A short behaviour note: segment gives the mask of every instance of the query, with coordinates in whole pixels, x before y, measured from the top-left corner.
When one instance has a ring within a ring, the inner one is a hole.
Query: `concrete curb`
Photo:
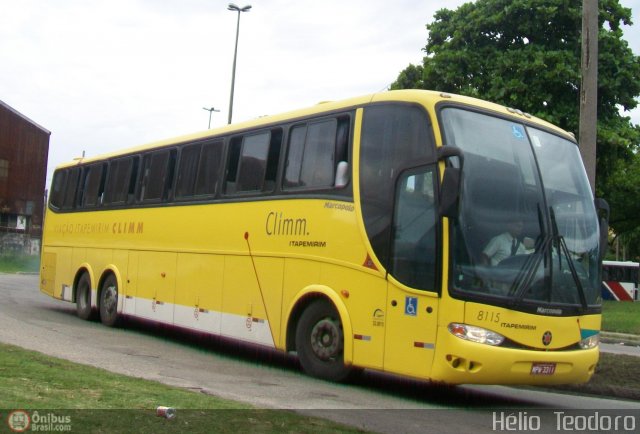
[[[606,332],[602,331],[600,339],[602,343],[622,344],[632,346],[640,346],[640,336],[638,335],[628,334],[622,333]]]

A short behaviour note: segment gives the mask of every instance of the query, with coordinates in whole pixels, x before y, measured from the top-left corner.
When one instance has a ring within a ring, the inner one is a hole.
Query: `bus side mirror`
[[[439,194],[439,213],[441,217],[446,217],[452,219],[457,219],[459,210],[459,200],[461,195],[462,179],[462,172],[464,161],[464,156],[463,151],[459,148],[451,146],[443,146],[438,149],[437,155],[438,161],[440,161],[454,157],[458,158],[459,164],[459,168],[448,164],[445,168]]]
[[[459,168],[450,167],[446,167],[444,173],[440,191],[439,212],[441,217],[447,217],[451,219],[457,218],[459,209],[459,204],[461,177],[461,172]]]
[[[601,198],[597,198],[593,201],[599,218],[600,240],[600,247],[599,258],[600,260],[604,259],[608,250],[608,241],[609,223],[610,209],[609,205],[607,201]]]

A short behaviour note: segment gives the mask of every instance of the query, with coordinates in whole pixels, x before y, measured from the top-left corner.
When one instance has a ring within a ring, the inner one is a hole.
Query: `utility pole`
[[[234,94],[236,67],[239,34],[240,16],[242,12],[248,12],[252,7],[251,5],[247,5],[241,8],[233,3],[230,3],[227,9],[231,11],[237,12],[237,23],[235,45],[233,64],[232,71],[232,76],[230,97],[228,119],[228,124],[231,124],[232,120]]]
[[[580,103],[580,114],[579,137],[580,151],[592,191],[595,195],[596,161],[597,123],[598,42],[598,0],[582,0],[582,39]]]

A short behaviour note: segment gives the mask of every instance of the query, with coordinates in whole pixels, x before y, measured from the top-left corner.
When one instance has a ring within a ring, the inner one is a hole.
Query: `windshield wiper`
[[[508,294],[513,296],[513,304],[517,305],[521,303],[527,291],[530,287],[542,260],[546,258],[554,245],[557,246],[558,252],[559,269],[562,269],[562,256],[566,257],[566,261],[572,277],[577,289],[581,305],[585,311],[588,307],[585,292],[564,237],[560,234],[553,208],[549,207],[551,226],[551,234],[545,234],[544,226],[542,220],[542,211],[538,203],[538,215],[540,227],[542,231],[541,240],[536,247],[535,253],[530,256],[512,285]],[[553,264],[549,268],[548,284],[553,285]],[[551,291],[545,284],[546,290]],[[550,296],[547,301],[551,301]]]
[[[586,297],[582,283],[579,277],[573,260],[565,240],[563,236],[559,232],[553,207],[549,207],[552,226],[553,236],[558,245],[558,253],[559,269],[562,270],[562,252],[566,256],[566,261],[577,289],[581,304],[585,311],[588,307]]]
[[[551,244],[552,236],[545,233],[545,228],[543,220],[542,210],[539,202],[537,205],[539,227],[541,232],[536,244],[534,253],[529,256],[512,284],[508,294],[513,297],[515,305],[519,304],[524,296],[525,291],[530,287],[533,279],[540,264]]]
[[[562,271],[562,257],[564,256],[572,278],[578,291],[578,295],[583,311],[588,308],[587,300],[584,289],[565,239],[560,233],[558,225],[553,207],[549,207],[549,215],[551,219],[551,234],[543,234],[541,242],[536,247],[536,251],[527,262],[511,287],[509,294],[514,296],[512,304],[517,305],[521,303],[527,291],[531,286],[533,280],[542,260],[548,257],[549,252],[555,245],[558,250],[558,269]],[[551,289],[548,285],[554,285],[553,264],[548,268],[549,275],[544,278],[548,281],[544,286],[546,291],[550,293]],[[551,257],[551,265],[555,258]],[[546,301],[551,301],[550,295]],[[539,215],[541,214],[539,207],[538,209]]]

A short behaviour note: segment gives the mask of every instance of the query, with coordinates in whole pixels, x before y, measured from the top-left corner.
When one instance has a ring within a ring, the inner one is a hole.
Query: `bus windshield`
[[[590,188],[575,143],[554,134],[516,122],[462,109],[447,107],[441,113],[446,145],[460,147],[465,153],[460,214],[453,226],[452,239],[453,280],[452,289],[454,296],[466,299],[478,299],[498,305],[507,305],[545,313],[552,311],[562,315],[563,307],[587,309],[600,303],[598,222]]]

